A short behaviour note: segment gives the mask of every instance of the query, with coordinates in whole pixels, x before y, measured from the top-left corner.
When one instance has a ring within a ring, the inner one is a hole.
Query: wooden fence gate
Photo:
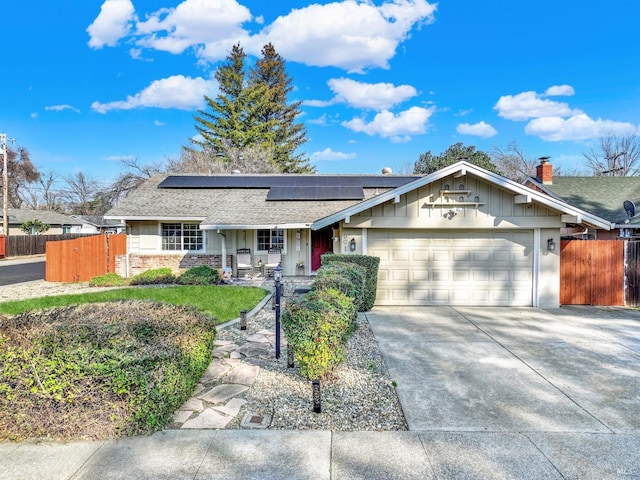
[[[625,306],[640,306],[640,241],[636,240],[627,240],[625,243]]]
[[[625,262],[624,253],[625,241],[619,240],[562,240],[560,256],[560,303],[564,305],[583,305],[616,306],[624,305],[624,296]]]
[[[115,271],[115,255],[126,254],[126,234],[114,234],[108,235],[102,234],[93,236],[69,240],[46,242],[46,265],[45,280],[53,282],[68,282],[89,281],[91,278]]]

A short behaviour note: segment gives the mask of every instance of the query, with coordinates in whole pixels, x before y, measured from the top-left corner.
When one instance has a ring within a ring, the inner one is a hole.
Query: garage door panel
[[[462,232],[401,231],[377,233],[370,231],[368,252],[381,258],[380,265],[377,304],[385,305],[532,305],[532,254],[533,232]]]

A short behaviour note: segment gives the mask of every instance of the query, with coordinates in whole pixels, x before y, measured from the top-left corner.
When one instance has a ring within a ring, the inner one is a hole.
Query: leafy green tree
[[[24,223],[20,225],[20,230],[28,234],[34,234],[32,233],[40,234],[45,232],[50,229],[50,225],[44,223],[37,219],[35,220],[31,220]]]
[[[288,103],[288,95],[293,89],[292,78],[286,71],[284,60],[276,51],[273,45],[269,43],[262,48],[262,58],[256,62],[255,67],[251,70],[249,83],[250,87],[266,87],[266,105],[258,111],[261,123],[273,133],[273,163],[284,173],[304,173],[313,172],[314,168],[309,165],[305,153],[296,153],[297,149],[306,142],[307,138],[303,123],[296,123],[296,119],[300,114],[301,101]]]
[[[450,146],[445,152],[438,155],[433,155],[430,150],[420,155],[418,160],[414,163],[413,174],[429,174],[462,160],[476,165],[492,172],[500,174],[500,172],[489,156],[484,152],[476,150],[474,146],[465,146],[460,142]]]

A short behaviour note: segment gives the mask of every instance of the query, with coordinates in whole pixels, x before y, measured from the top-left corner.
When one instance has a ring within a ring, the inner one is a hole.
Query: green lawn
[[[140,300],[148,300],[177,305],[190,305],[202,312],[216,318],[217,323],[223,323],[239,316],[241,310],[250,310],[260,302],[266,294],[266,290],[256,287],[216,286],[172,286],[160,288],[140,287],[91,292],[87,293],[44,297],[0,303],[0,313],[13,315],[27,311],[79,304],[135,299]]]

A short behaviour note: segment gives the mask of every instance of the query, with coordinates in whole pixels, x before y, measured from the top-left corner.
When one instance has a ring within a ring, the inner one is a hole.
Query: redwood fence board
[[[53,282],[72,282],[89,281],[91,278],[115,271],[115,255],[126,253],[126,234],[116,234],[108,235],[102,234],[93,236],[69,240],[46,242],[46,265],[45,280]]]
[[[625,290],[624,286],[625,276],[625,241],[619,240],[562,240],[560,258],[560,303],[564,305],[579,305],[620,306],[625,304]]]

